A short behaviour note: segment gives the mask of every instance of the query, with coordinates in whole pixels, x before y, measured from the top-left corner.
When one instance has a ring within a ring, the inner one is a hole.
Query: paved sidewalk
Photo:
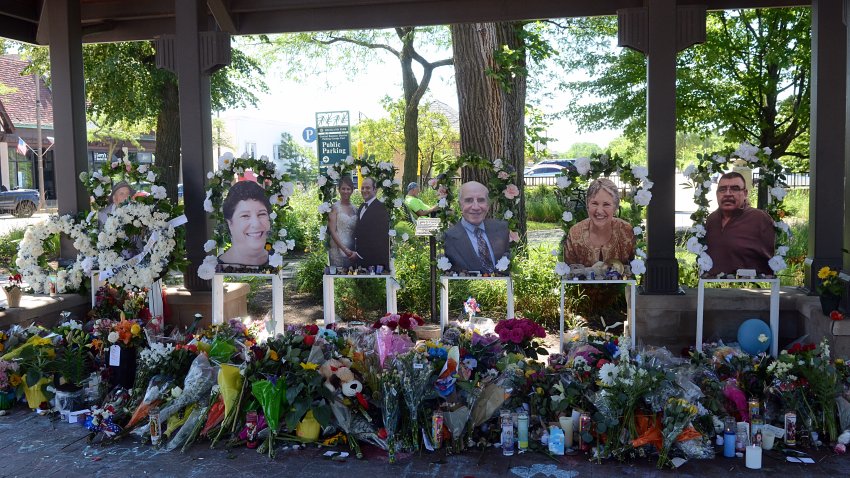
[[[80,427],[50,420],[23,409],[18,405],[10,415],[0,417],[0,451],[2,458],[0,477],[140,477],[144,476],[221,478],[234,477],[338,478],[347,476],[417,478],[509,477],[530,478],[612,477],[695,476],[725,477],[736,476],[773,477],[783,475],[814,477],[850,476],[850,455],[836,456],[824,449],[810,453],[817,463],[812,465],[787,464],[781,455],[766,451],[763,470],[750,470],[745,468],[743,459],[717,459],[686,462],[679,470],[656,471],[654,459],[627,464],[612,462],[593,464],[583,455],[560,457],[557,461],[539,452],[503,457],[498,449],[470,450],[461,455],[445,456],[435,453],[399,456],[397,464],[389,465],[384,451],[363,446],[366,459],[337,462],[321,457],[327,449],[278,450],[275,460],[245,448],[211,450],[207,442],[196,443],[187,453],[161,451],[128,439],[112,446],[88,445],[85,440],[86,431]]]

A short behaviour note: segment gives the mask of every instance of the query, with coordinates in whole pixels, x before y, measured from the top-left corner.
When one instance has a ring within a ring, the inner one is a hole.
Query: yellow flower
[[[835,360],[835,364],[838,365],[842,365],[844,364],[844,360],[842,358],[838,358]]]
[[[130,329],[131,333],[133,336],[137,336],[140,334],[141,330],[140,326],[138,324],[134,323],[131,327]]]
[[[279,359],[277,352],[271,349],[270,348],[268,356],[271,360],[276,361],[280,360]]]
[[[0,352],[3,352],[5,348],[4,344],[2,343],[0,343]]]
[[[32,340],[32,345],[37,346],[43,346],[52,344],[51,340],[43,337],[39,337],[35,336]]]
[[[318,368],[318,364],[310,362],[306,362],[308,363],[301,363],[300,366],[305,370],[315,370]]]
[[[828,266],[823,266],[818,272],[818,277],[822,280],[827,278],[830,274],[830,270]]]
[[[9,382],[12,386],[16,387],[21,384],[22,380],[20,375],[16,374],[12,374],[9,378]]]

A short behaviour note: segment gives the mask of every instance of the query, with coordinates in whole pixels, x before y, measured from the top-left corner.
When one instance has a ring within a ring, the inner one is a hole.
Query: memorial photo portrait
[[[269,251],[267,247],[269,232],[271,228],[271,220],[270,216],[272,209],[267,193],[256,181],[248,180],[239,180],[230,187],[222,204],[222,212],[226,223],[216,226],[226,228],[225,233],[230,237],[230,246],[218,258],[219,264],[227,266],[232,270],[235,266],[249,266],[254,267],[267,265],[269,260]]]
[[[492,274],[496,272],[496,263],[509,252],[509,233],[508,224],[504,221],[487,217],[491,208],[488,188],[479,182],[471,181],[460,186],[459,203],[462,219],[445,231],[444,246],[445,255],[451,264],[451,270],[457,272],[477,272],[483,274]]]
[[[569,265],[579,265],[590,267],[598,263],[612,264],[616,262],[627,264],[635,257],[635,239],[632,224],[617,217],[620,203],[620,193],[614,182],[606,178],[598,178],[588,185],[585,202],[588,217],[572,226],[564,238],[564,262]]]
[[[363,202],[357,210],[354,228],[354,243],[353,266],[367,268],[371,267],[380,268],[389,273],[390,259],[390,215],[384,203],[377,198],[377,184],[373,177],[364,177],[361,182],[360,191]]]

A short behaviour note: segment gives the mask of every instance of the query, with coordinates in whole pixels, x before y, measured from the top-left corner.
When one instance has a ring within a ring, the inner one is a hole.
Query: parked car
[[[566,168],[574,167],[575,159],[554,158],[552,159],[546,159],[541,161],[536,165],[557,165]]]
[[[0,213],[10,213],[19,218],[24,218],[31,217],[37,209],[39,202],[39,191],[32,189],[14,189],[0,192]]]
[[[564,167],[559,165],[553,164],[537,164],[528,168],[524,172],[524,178],[539,177],[554,177],[560,174]]]

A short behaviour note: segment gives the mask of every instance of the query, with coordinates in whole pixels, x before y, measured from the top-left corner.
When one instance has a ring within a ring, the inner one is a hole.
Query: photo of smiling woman
[[[264,189],[254,181],[242,180],[231,186],[222,206],[222,211],[230,233],[231,247],[218,257],[219,263],[231,265],[256,266],[262,266],[268,263],[269,255],[266,246],[270,225],[271,205]]]
[[[593,181],[587,189],[586,200],[588,217],[571,227],[565,239],[564,260],[567,264],[578,264],[590,267],[598,262],[611,263],[616,260],[627,264],[635,255],[635,241],[632,226],[626,221],[615,217],[619,207],[619,192],[615,184],[607,178],[600,178]]]

